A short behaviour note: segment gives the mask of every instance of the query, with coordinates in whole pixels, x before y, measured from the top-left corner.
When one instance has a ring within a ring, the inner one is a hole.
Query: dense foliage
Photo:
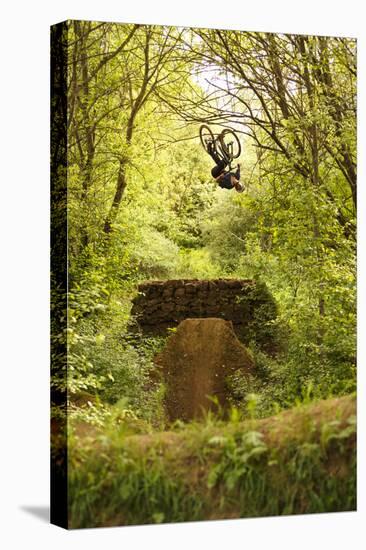
[[[356,504],[355,485],[355,433],[354,398],[347,396],[323,411],[320,418],[315,406],[301,407],[291,413],[289,418],[287,413],[272,418],[273,424],[253,421],[242,424],[234,418],[222,425],[209,421],[162,434],[166,437],[146,437],[143,441],[127,435],[122,427],[116,429],[115,419],[103,436],[97,434],[80,444],[76,441],[72,459],[70,519],[72,528],[186,521],[197,520],[329,512],[353,510]]]
[[[265,398],[267,413],[275,403],[286,407],[308,392],[319,398],[350,392],[355,388],[355,71],[355,44],[353,40],[216,31],[197,31],[149,26],[70,22],[68,26],[68,94],[69,256],[70,284],[68,337],[70,398],[82,389],[112,402],[124,398],[135,412],[143,416],[148,374],[154,345],[126,341],[130,302],[139,280],[153,278],[234,276],[264,281],[279,303],[279,321],[285,342],[276,359],[257,353],[259,379],[252,382],[254,390]],[[242,172],[247,191],[242,195],[217,189],[209,176],[211,162],[197,141],[200,121],[233,126],[243,138]]]
[[[355,41],[351,39],[302,36],[74,21],[68,23],[68,194],[69,282],[67,344],[68,354],[68,391],[71,423],[84,422],[100,426],[117,417],[145,430],[166,426],[163,407],[164,385],[154,377],[152,358],[165,342],[161,339],[145,339],[129,333],[131,300],[139,282],[146,279],[235,277],[252,278],[267,285],[278,305],[278,322],[271,327],[280,344],[275,354],[264,353],[251,344],[257,367],[255,376],[249,381],[238,376],[228,382],[233,386],[233,404],[246,416],[254,399],[254,415],[266,416],[300,402],[347,394],[355,391],[356,223],[356,90]],[[244,194],[218,189],[210,176],[211,161],[199,144],[198,131],[201,123],[234,128],[242,141],[242,179],[247,189]],[[215,478],[226,479],[224,465]],[[64,380],[54,377],[56,387]]]

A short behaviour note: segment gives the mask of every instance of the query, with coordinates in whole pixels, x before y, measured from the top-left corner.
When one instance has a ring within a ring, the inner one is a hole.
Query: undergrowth
[[[234,419],[223,425],[211,416],[204,422],[178,426],[175,431],[152,435],[130,436],[121,429],[94,435],[80,440],[77,435],[71,435],[69,443],[69,513],[71,528],[201,520],[234,517],[246,517],[354,510],[356,506],[355,416],[349,413],[343,420],[337,413],[318,425],[304,407],[291,421],[292,426],[288,427],[288,422],[267,424],[253,419],[243,423]],[[284,429],[276,433],[280,424]]]

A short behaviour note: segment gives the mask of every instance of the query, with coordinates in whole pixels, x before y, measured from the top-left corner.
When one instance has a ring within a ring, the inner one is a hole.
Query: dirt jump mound
[[[168,340],[166,347],[155,359],[155,363],[162,371],[167,388],[166,395],[166,406],[169,419],[173,421],[177,419],[186,421],[201,417],[205,411],[216,408],[215,399],[224,410],[228,407],[228,391],[225,379],[229,375],[239,369],[249,374],[255,366],[253,360],[245,346],[236,338],[231,321],[227,321],[217,318],[195,318],[182,321],[175,332]]]

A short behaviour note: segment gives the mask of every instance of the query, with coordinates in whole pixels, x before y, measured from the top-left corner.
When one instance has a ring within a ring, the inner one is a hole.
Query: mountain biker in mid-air
[[[215,150],[212,143],[207,143],[207,151],[216,164],[211,170],[211,174],[221,188],[230,190],[235,188],[237,192],[243,192],[245,188],[243,184],[239,181],[240,179],[240,165],[238,163],[236,173],[229,170],[224,170],[229,163],[220,157]]]

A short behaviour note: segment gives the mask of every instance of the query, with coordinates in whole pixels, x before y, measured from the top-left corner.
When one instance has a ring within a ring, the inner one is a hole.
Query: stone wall
[[[201,318],[214,317],[232,321],[235,332],[245,344],[251,339],[266,340],[266,334],[260,334],[266,324],[276,317],[276,305],[271,295],[265,285],[259,284],[252,280],[226,279],[205,280],[189,279],[179,280],[151,281],[139,285],[137,297],[133,301],[133,305],[131,313],[143,333],[155,335],[166,335],[168,328],[176,327],[183,320],[189,318]]]

